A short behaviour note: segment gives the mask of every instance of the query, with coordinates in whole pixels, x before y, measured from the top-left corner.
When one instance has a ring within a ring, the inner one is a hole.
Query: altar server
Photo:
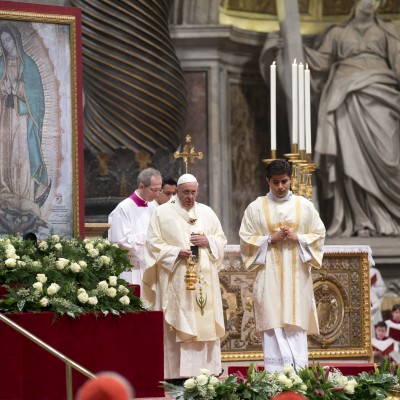
[[[152,168],[147,168],[140,172],[137,179],[137,188],[133,194],[119,203],[109,216],[108,221],[111,226],[108,232],[108,239],[113,242],[117,243],[121,248],[129,250],[128,257],[132,266],[131,271],[123,272],[120,277],[132,284],[136,284],[141,285],[144,266],[144,247],[147,236],[147,231],[151,215],[156,207],[154,200],[161,191],[162,179],[160,172]]]
[[[284,160],[275,160],[267,166],[267,182],[270,189],[266,196],[259,197],[249,205],[245,211],[239,232],[242,258],[246,269],[257,271],[253,291],[256,328],[262,335],[265,369],[269,371],[281,370],[284,365],[291,364],[297,369],[308,365],[307,333],[318,334],[319,330],[314,297],[311,267],[320,268],[322,263],[325,228],[313,204],[302,196],[294,195],[290,190],[292,166]]]
[[[223,260],[226,239],[218,218],[210,207],[196,202],[199,186],[196,178],[190,174],[184,174],[179,178],[176,198],[160,206],[154,212],[149,225],[145,256],[146,268],[143,278],[142,300],[149,306],[164,312],[164,379],[175,379],[198,375],[200,368],[204,368],[217,375],[221,373],[221,357],[220,340],[225,333],[221,293],[219,284],[218,269]],[[188,260],[195,255],[197,281],[193,290],[188,290],[185,282]]]

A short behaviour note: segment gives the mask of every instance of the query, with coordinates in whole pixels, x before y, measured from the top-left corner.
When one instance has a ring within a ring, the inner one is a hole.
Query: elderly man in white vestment
[[[318,334],[319,330],[314,297],[311,267],[320,268],[322,263],[325,228],[313,204],[303,197],[294,195],[290,190],[292,166],[284,160],[275,160],[267,166],[267,180],[270,190],[266,196],[259,197],[249,205],[245,211],[240,228],[241,255],[246,269],[257,271],[253,287],[254,305],[257,331],[262,333],[265,369],[269,371],[281,370],[284,365],[291,364],[297,369],[308,365],[307,333]]]
[[[226,239],[219,220],[211,208],[195,201],[198,193],[198,182],[192,174],[184,174],[179,178],[176,198],[160,206],[154,211],[149,225],[145,256],[146,268],[143,279],[142,299],[146,305],[164,311],[164,379],[175,379],[199,375],[199,368],[205,368],[217,375],[221,373],[221,361],[220,338],[224,336],[225,332],[221,294],[219,282],[218,269],[223,260]],[[188,258],[197,247],[198,251],[197,273],[199,277],[194,290],[186,290],[185,277]]]
[[[132,266],[131,270],[123,273],[119,276],[132,284],[141,285],[144,266],[144,249],[150,217],[156,206],[153,201],[161,191],[162,183],[162,178],[160,172],[153,168],[147,168],[140,172],[137,179],[137,188],[133,194],[119,203],[109,216],[108,221],[111,226],[108,232],[108,239],[113,242],[117,243],[121,248],[128,250],[128,257]]]

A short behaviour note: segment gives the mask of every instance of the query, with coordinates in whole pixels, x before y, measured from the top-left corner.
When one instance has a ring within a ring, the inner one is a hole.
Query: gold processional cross
[[[183,148],[183,152],[175,151],[174,154],[174,158],[178,159],[179,158],[183,158],[183,160],[185,164],[185,173],[188,173],[188,163],[193,164],[196,158],[201,159],[203,158],[203,153],[201,152],[195,152],[195,148],[191,143],[191,136],[188,134],[186,137],[186,143]]]

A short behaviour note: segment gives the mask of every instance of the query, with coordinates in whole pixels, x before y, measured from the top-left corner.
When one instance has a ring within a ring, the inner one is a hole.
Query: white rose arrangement
[[[49,311],[62,315],[66,314],[74,317],[87,312],[110,314],[116,315],[120,313],[131,312],[137,312],[145,309],[141,302],[127,286],[127,282],[119,277],[122,272],[131,269],[131,265],[127,257],[127,251],[119,248],[116,244],[104,239],[65,239],[57,235],[53,235],[46,239],[42,238],[36,242],[29,240],[23,240],[19,237],[14,235],[0,237],[0,284],[5,288],[6,292],[0,299],[0,312],[31,312]]]

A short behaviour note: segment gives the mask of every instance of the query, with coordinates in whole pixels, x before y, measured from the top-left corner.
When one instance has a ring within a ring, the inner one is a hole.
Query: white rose
[[[79,264],[81,268],[86,268],[87,267],[87,263],[84,261],[79,261],[78,264]]]
[[[92,243],[88,243],[85,245],[85,249],[88,251],[92,250],[94,247]]]
[[[292,377],[291,377],[293,381],[294,384],[299,384],[303,383],[302,379],[297,375],[292,375]]]
[[[100,290],[104,290],[104,291],[108,289],[108,285],[107,281],[101,281],[97,284],[99,285],[97,285]]]
[[[114,298],[116,296],[117,292],[117,290],[115,288],[111,287],[107,289],[107,296],[110,296],[108,297]]]
[[[118,288],[118,292],[123,294],[127,294],[129,293],[129,289],[122,285],[119,285]]]
[[[91,239],[84,238],[86,239],[83,240],[83,244],[84,242],[85,244],[91,242]]]
[[[96,305],[98,302],[98,300],[96,296],[92,296],[88,298],[88,300],[89,304],[94,305]]]
[[[112,243],[108,240],[107,239],[103,240],[104,245],[108,246]]]
[[[77,294],[82,293],[87,291],[83,288],[79,288],[77,291]]]
[[[306,392],[307,388],[308,387],[304,384],[302,384],[300,388],[303,392]]]
[[[130,300],[128,296],[124,296],[120,298],[119,301],[120,303],[124,305],[128,305],[130,304]]]
[[[111,286],[115,286],[117,285],[117,281],[118,277],[116,276],[110,276],[109,279],[109,285]]]
[[[10,268],[14,268],[16,265],[16,259],[14,258],[9,258],[5,260],[5,263],[6,267]]]
[[[219,382],[218,378],[214,376],[213,375],[210,379],[210,382],[209,383],[214,386],[218,384]]]
[[[110,257],[103,255],[99,258],[101,258],[103,264],[105,265],[109,265],[111,260]]]
[[[283,369],[283,373],[289,375],[291,375],[294,371],[294,369],[292,365],[288,364],[284,365]]]
[[[96,258],[99,254],[99,250],[97,249],[92,249],[88,251],[89,255],[94,258],[95,256]]]
[[[40,261],[33,261],[32,264],[33,267],[38,268],[36,267],[41,267],[41,265]]]
[[[54,246],[55,250],[60,251],[62,250],[62,246],[61,243],[56,243]]]
[[[81,303],[85,303],[88,302],[89,298],[88,294],[86,292],[83,292],[79,293],[77,297],[78,299]]]
[[[112,246],[116,248],[120,248],[119,247],[117,243],[113,243]]]
[[[43,251],[47,250],[48,249],[48,245],[46,241],[41,241],[39,244],[39,249]]]
[[[208,382],[208,376],[204,375],[199,375],[196,379],[196,380],[198,384],[198,385],[203,386],[207,384]]]
[[[206,375],[207,377],[210,376],[210,371],[207,369],[200,369],[200,374],[202,375]]]
[[[96,248],[100,251],[102,251],[104,249],[104,245],[102,243],[98,243],[96,246]]]
[[[58,242],[60,240],[60,236],[58,235],[53,235],[52,234],[51,239]]]
[[[26,262],[19,260],[18,262],[17,260],[17,264],[19,267],[23,267],[26,266]]]
[[[47,278],[45,274],[37,274],[36,277],[36,279],[38,282],[45,283],[47,282]]]
[[[293,385],[293,383],[291,379],[287,378],[286,382],[284,384],[286,388],[291,388]]]
[[[47,294],[49,295],[53,295],[57,293],[60,289],[60,286],[58,284],[54,283],[52,283],[47,289]]]
[[[40,282],[36,282],[32,285],[38,292],[42,293],[43,291],[43,284]]]
[[[6,257],[9,258],[16,258],[16,252],[15,248],[12,244],[8,244],[5,249]]]
[[[79,264],[75,262],[72,262],[70,266],[70,270],[75,273],[79,273],[81,270],[81,268]]]
[[[40,299],[39,303],[41,307],[47,307],[47,306],[49,302],[48,298],[46,297],[44,297]]]
[[[192,378],[190,378],[186,380],[183,385],[184,385],[184,388],[189,389],[190,389],[194,388],[196,384],[194,379]]]
[[[277,379],[279,383],[284,385],[287,379],[286,375],[282,373],[278,373],[280,374],[278,375]]]
[[[64,258],[57,258],[59,259],[55,262],[57,270],[62,270],[69,264],[69,260]]]

